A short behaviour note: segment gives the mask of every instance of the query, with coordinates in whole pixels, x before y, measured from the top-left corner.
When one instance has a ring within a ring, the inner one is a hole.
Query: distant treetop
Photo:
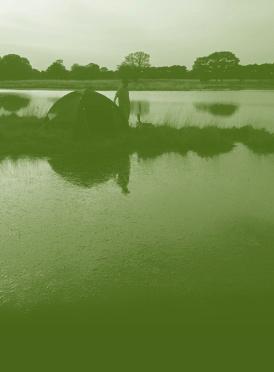
[[[55,79],[89,80],[96,79],[116,79],[120,78],[137,79],[196,79],[205,80],[215,79],[219,80],[226,79],[274,79],[274,63],[257,64],[249,65],[240,65],[240,60],[232,51],[220,51],[212,53],[208,56],[200,57],[196,59],[191,70],[188,70],[186,66],[182,65],[164,66],[152,66],[150,55],[143,51],[137,51],[127,55],[116,70],[111,70],[105,67],[100,67],[97,63],[91,62],[86,65],[81,65],[76,63],[69,69],[66,68],[62,59],[59,59],[54,62],[44,71],[40,71],[32,67],[28,59],[15,54],[10,54],[0,57],[0,80]]]

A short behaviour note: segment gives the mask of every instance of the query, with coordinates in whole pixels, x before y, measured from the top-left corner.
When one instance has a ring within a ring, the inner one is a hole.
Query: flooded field
[[[251,125],[255,128],[264,128],[271,132],[274,132],[274,91],[190,91],[186,92],[130,92],[132,104],[130,121],[133,126],[137,123],[137,114],[140,113],[142,121],[152,123],[156,125],[167,124],[177,127],[181,127],[187,125],[196,125],[201,127],[210,125],[214,125],[220,127],[239,127],[245,125]],[[49,91],[45,90],[35,91],[27,91],[5,90],[0,90],[0,115],[8,115],[15,113],[19,116],[33,116],[44,117],[54,102],[69,92],[66,91]],[[1,100],[1,95],[7,94],[20,95],[23,99],[21,104],[12,107]],[[113,100],[115,92],[100,92]]]
[[[274,156],[244,145],[240,140],[236,145],[210,153],[205,153],[197,149],[180,154],[171,152],[150,154],[104,155],[98,153],[91,158],[55,157],[32,159],[27,156],[17,159],[4,156],[0,164],[0,234],[1,238],[0,305],[5,313],[27,314],[49,310],[55,316],[61,308],[77,308],[73,316],[80,321],[93,318],[97,308],[106,311],[106,318],[111,321],[108,309],[117,309],[110,314],[123,318],[130,308],[133,321],[139,317],[144,320],[151,315],[154,320],[177,322],[236,322],[272,323],[274,279],[273,271],[274,211],[272,207],[274,200]],[[143,120],[159,125],[167,122],[177,127],[189,124],[204,127],[210,124],[220,128],[240,127],[248,124],[256,128],[264,128],[271,134],[274,130],[274,92],[185,92],[163,93],[132,93],[133,104],[131,120],[134,126],[136,113],[141,107]],[[66,92],[24,92],[30,99],[29,103],[23,100],[25,107],[1,107],[2,116],[14,110],[19,115],[44,115],[52,103]]]

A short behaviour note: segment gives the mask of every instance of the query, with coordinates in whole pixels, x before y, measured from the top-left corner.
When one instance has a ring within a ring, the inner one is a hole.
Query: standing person
[[[125,78],[123,81],[122,79],[122,83],[116,94],[114,100],[114,102],[115,104],[118,98],[118,102],[119,108],[121,112],[127,123],[129,122],[130,110],[130,102],[128,86],[128,82]]]

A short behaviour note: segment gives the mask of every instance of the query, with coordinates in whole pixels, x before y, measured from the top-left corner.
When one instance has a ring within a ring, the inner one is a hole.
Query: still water
[[[153,308],[153,318],[165,316],[162,303],[170,305],[168,317],[184,322],[208,321],[249,322],[272,322],[274,281],[274,155],[256,154],[240,143],[229,152],[209,157],[203,157],[191,151],[184,155],[169,153],[145,159],[136,155],[88,159],[84,161],[59,157],[48,159],[2,159],[0,166],[0,234],[1,238],[0,261],[0,308],[23,313],[48,306],[105,303],[109,306],[116,301],[124,305],[141,303],[144,308]],[[244,118],[254,119],[254,124],[273,130],[274,92],[220,92],[214,93],[186,92],[180,93],[134,93],[136,100],[146,97],[150,103],[146,118],[154,120],[178,106],[177,119],[185,112],[203,126],[213,118],[216,125],[246,124]],[[210,112],[197,109],[193,103],[217,102],[238,104],[237,110],[229,116],[215,116]],[[43,110],[62,92],[39,92],[30,104]],[[154,307],[150,304],[161,301],[161,305]],[[184,96],[181,108],[178,100]]]
[[[214,125],[220,127],[239,127],[245,125],[251,125],[255,128],[266,128],[269,132],[274,132],[274,91],[222,91],[218,92],[206,91],[190,91],[186,92],[130,92],[132,104],[130,121],[133,126],[137,123],[137,114],[140,113],[142,121],[152,123],[155,125],[168,124],[172,126],[179,127],[187,125],[196,125],[201,127],[210,125]],[[42,117],[46,115],[49,109],[56,100],[68,93],[67,91],[48,91],[44,90],[36,91],[0,90],[0,115],[9,115],[13,112],[20,116],[35,116]],[[30,100],[21,106],[16,107],[12,110],[4,104],[1,105],[1,95],[8,94],[18,94]],[[113,100],[115,92],[100,92]]]

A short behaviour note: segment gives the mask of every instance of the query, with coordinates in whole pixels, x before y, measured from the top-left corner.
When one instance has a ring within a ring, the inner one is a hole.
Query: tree
[[[112,79],[117,78],[116,73],[115,71],[109,70],[109,69],[105,67],[101,67],[100,70],[100,78],[105,79]]]
[[[73,79],[85,79],[85,67],[80,65],[76,63],[77,64],[73,64],[71,68],[70,77]]]
[[[239,75],[238,73],[239,78],[244,79],[273,79],[274,77],[274,64],[265,63],[260,65],[256,64],[241,66],[239,66]]]
[[[27,79],[31,77],[32,75],[33,70],[31,65],[28,59],[15,54],[9,54],[0,59],[0,79],[5,80],[14,80]]]
[[[140,52],[131,53],[127,56],[126,56],[124,61],[123,64],[127,65],[132,66],[140,70],[144,70],[146,68],[150,67],[150,55],[144,52],[140,51]]]
[[[231,77],[236,72],[240,61],[233,52],[225,51],[223,52],[216,52],[206,57],[197,58],[193,66],[193,73],[197,76],[202,80],[206,80],[210,78],[221,79],[227,77]]]
[[[170,78],[182,78],[186,77],[187,71],[187,67],[185,66],[178,65],[175,65],[168,67],[168,71]]]
[[[40,71],[37,69],[33,69],[32,72],[31,78],[35,80],[35,79],[40,80],[38,79],[42,78],[42,76],[41,71]]]
[[[65,66],[64,65],[63,60],[59,59],[60,60],[57,60],[49,66],[46,72],[47,77],[53,79],[64,79],[67,77],[68,73],[68,72]]]
[[[87,78],[90,79],[98,78],[100,73],[100,68],[98,64],[92,63],[90,63],[86,66]]]
[[[90,63],[87,65],[83,66],[78,64],[74,64],[71,69],[71,77],[74,79],[80,79],[86,80],[98,78],[100,75],[100,66],[94,63]]]
[[[124,77],[135,78],[139,77],[141,73],[150,67],[150,55],[144,52],[140,51],[138,52],[130,53],[118,67],[118,71],[120,75]]]
[[[142,78],[157,79],[182,79],[186,77],[187,73],[187,69],[185,66],[173,65],[175,66],[171,66],[151,67],[147,68],[142,74]]]

